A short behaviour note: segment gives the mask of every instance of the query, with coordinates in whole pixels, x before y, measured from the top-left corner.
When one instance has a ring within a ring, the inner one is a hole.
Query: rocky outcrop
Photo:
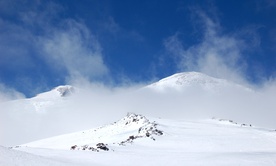
[[[252,127],[252,125],[250,124],[242,123],[238,123],[232,120],[226,119],[221,119],[214,117],[211,119],[217,120],[221,122],[225,122],[236,125],[243,127]]]
[[[60,93],[61,98],[62,97],[66,97],[71,95],[75,92],[75,88],[71,86],[67,85],[65,86],[60,86],[55,89]]]
[[[109,151],[109,148],[107,146],[109,145],[102,143],[97,143],[95,147],[87,145],[78,146],[76,145],[71,146],[71,149],[69,150],[85,150],[97,152],[102,151]]]
[[[131,144],[135,142],[136,139],[145,139],[149,138],[155,141],[157,137],[163,135],[164,133],[162,130],[158,129],[158,124],[154,121],[152,122],[148,119],[145,116],[133,113],[128,113],[127,116],[116,122],[110,125],[101,127],[93,131],[96,132],[99,130],[104,130],[104,129],[112,127],[113,128],[112,132],[114,130],[123,132],[127,131],[132,130],[131,134],[119,141],[113,142],[112,141],[112,145],[121,145],[126,146],[127,144]],[[70,150],[87,150],[99,152],[100,151],[109,151],[111,147],[108,147],[108,144],[102,143],[96,143],[98,144],[90,145],[92,144],[86,145],[75,145],[71,146]]]
[[[140,138],[150,138],[153,140],[157,140],[153,137],[163,135],[163,131],[157,129],[157,125],[158,126],[156,122],[151,122],[144,116],[132,113],[130,113],[122,120],[127,122],[124,124],[127,125],[131,125],[134,123],[138,124],[139,122],[141,125],[142,126],[138,129],[137,134],[133,135],[130,135],[127,139],[120,142],[119,145],[124,145],[127,143],[133,143],[134,140]]]

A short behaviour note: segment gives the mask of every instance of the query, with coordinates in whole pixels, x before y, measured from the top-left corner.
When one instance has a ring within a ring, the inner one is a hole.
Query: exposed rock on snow
[[[118,130],[123,129],[127,131],[130,128],[136,128],[136,130],[132,131],[133,135],[129,135],[126,139],[120,141],[112,142],[112,144],[125,145],[127,144],[125,143],[133,143],[135,139],[141,138],[145,138],[149,137],[153,140],[155,140],[154,136],[159,136],[163,135],[163,131],[157,129],[157,124],[158,123],[149,121],[145,116],[133,113],[128,113],[126,117],[123,118],[117,122],[115,122],[109,126],[104,126],[99,128],[98,130],[100,130],[113,125],[117,127]],[[97,144],[93,146],[89,145],[77,145],[71,146],[71,150],[89,150],[99,152],[100,150],[109,151],[108,144],[101,143]],[[97,128],[96,130],[93,131],[97,131]]]
[[[213,117],[212,119],[215,120],[217,120],[221,122],[224,122],[232,124],[243,127],[252,127],[252,124],[240,123],[236,122],[232,120],[225,119],[221,119]]]
[[[108,151],[109,149],[108,147],[107,149],[107,144],[101,143],[99,143],[95,146],[97,146],[97,149],[102,149],[100,150]]]
[[[35,97],[33,98],[36,99],[50,99],[62,97],[66,97],[72,95],[76,91],[74,87],[70,85],[61,85],[63,86],[59,86],[55,88],[50,91],[39,94]]]
[[[195,121],[166,119],[157,119],[153,122],[141,115],[133,114],[127,114],[129,115],[114,123],[98,128],[55,137],[30,143],[16,148],[16,150],[24,151],[35,155],[43,156],[48,159],[59,161],[65,161],[73,164],[82,166],[93,165],[138,165],[172,165],[178,165],[183,162],[186,165],[255,165],[275,165],[276,161],[276,132],[269,130],[252,126],[253,127],[245,127],[238,123],[232,120],[222,119],[212,119]],[[6,160],[6,156],[10,159],[13,159],[13,155],[2,156],[0,147],[0,163]],[[108,148],[108,153],[89,153],[90,151],[99,152],[106,152]],[[120,141],[125,141],[124,146],[119,146]],[[156,137],[156,142],[149,138]],[[36,161],[39,165],[43,162]],[[163,134],[162,138],[157,136]],[[162,131],[166,131],[165,136]]]
[[[63,97],[69,96],[75,92],[75,88],[71,86],[67,85],[65,86],[60,86],[55,89],[59,92],[60,92],[60,96]]]
[[[148,137],[152,139],[153,140],[155,140],[154,136],[159,136],[163,135],[163,131],[157,129],[157,123],[155,122],[151,122],[145,117],[144,116],[131,113],[129,113],[126,117],[121,120],[122,122],[126,122],[125,125],[133,125],[133,123],[139,124],[139,123],[143,125],[138,129],[138,133],[136,135],[132,135],[130,136],[125,140],[119,143],[119,145],[125,145],[125,143],[133,143],[134,140],[138,138],[143,138]]]
[[[95,145],[97,146],[95,147],[94,147],[87,145],[83,145],[79,147],[78,145],[71,146],[71,150],[86,150],[98,152],[101,150],[105,151],[109,151],[109,148],[107,147],[108,145],[103,143],[99,143]]]
[[[82,150],[88,150],[97,152],[102,151],[106,151],[113,150],[112,146],[116,146],[125,145],[128,143],[134,143],[138,139],[146,139],[150,138],[152,140],[156,140],[157,136],[160,136],[164,134],[163,130],[158,129],[158,125],[155,121],[151,121],[142,115],[132,113],[128,113],[127,116],[118,121],[111,124],[107,125],[94,129],[63,135],[42,140],[26,144],[21,146],[45,148],[59,149]]]

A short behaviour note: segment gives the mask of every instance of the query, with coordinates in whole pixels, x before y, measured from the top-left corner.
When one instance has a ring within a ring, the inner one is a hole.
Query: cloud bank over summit
[[[31,97],[38,93],[48,90],[63,84],[71,84],[77,80],[84,82],[99,82],[113,86],[119,86],[124,85],[127,79],[128,84],[139,82],[152,82],[178,72],[189,71],[198,71],[215,77],[222,78],[243,84],[264,84],[270,76],[274,80],[273,70],[270,75],[264,75],[264,70],[257,64],[261,61],[250,64],[250,53],[255,51],[262,56],[261,47],[261,38],[258,30],[263,27],[259,25],[243,26],[236,29],[228,29],[216,3],[209,3],[198,5],[191,3],[184,4],[179,2],[168,4],[163,12],[159,10],[149,12],[150,16],[163,18],[161,13],[172,14],[172,8],[177,14],[186,13],[182,18],[183,24],[177,17],[173,17],[180,25],[185,24],[185,28],[175,28],[171,25],[172,30],[158,37],[158,44],[154,43],[151,46],[151,35],[141,30],[150,29],[146,23],[153,27],[158,26],[158,22],[146,19],[151,17],[140,18],[133,19],[132,14],[136,12],[142,16],[137,10],[130,13],[121,8],[120,4],[114,4],[108,1],[100,3],[95,1],[88,5],[88,10],[83,3],[66,2],[56,1],[45,2],[32,0],[21,2],[14,0],[8,2],[1,0],[0,23],[1,27],[0,32],[0,82],[5,86]],[[141,3],[146,13],[147,5],[158,6],[154,3]],[[266,2],[258,5],[258,12],[261,6],[268,8]],[[160,45],[155,52],[150,48],[156,45]],[[126,22],[123,22],[119,16],[130,16],[125,18]],[[118,8],[125,13],[117,13]],[[125,2],[130,7],[134,7]],[[163,5],[160,1],[158,5]]]
[[[276,125],[274,118],[276,115],[274,109],[276,105],[273,99],[276,91],[276,86],[269,86],[260,90],[249,90],[245,87],[239,86],[228,81],[224,80],[217,82],[215,78],[209,77],[206,79],[204,75],[199,73],[182,73],[182,76],[197,74],[197,77],[185,77],[181,84],[174,80],[170,81],[172,86],[165,91],[160,91],[153,86],[164,86],[161,84],[153,84],[147,87],[141,86],[134,87],[112,88],[106,87],[100,84],[87,84],[83,86],[74,85],[74,93],[66,97],[61,97],[57,91],[60,87],[44,94],[39,95],[35,98],[13,101],[1,104],[0,120],[1,122],[0,128],[1,134],[1,144],[6,145],[12,145],[19,144],[61,134],[88,129],[115,121],[124,116],[129,112],[133,112],[151,117],[157,117],[173,119],[209,119],[213,117],[227,119],[231,119],[240,123],[246,123],[256,126],[274,129]],[[193,83],[199,80],[198,84]],[[213,91],[217,88],[220,91]],[[17,135],[21,135],[19,140]],[[175,89],[174,86],[180,86]],[[212,87],[207,89],[204,87]]]
[[[194,19],[198,21],[198,22],[194,24],[198,24],[203,33],[199,43],[187,48],[183,44],[180,38],[181,34],[177,33],[172,36],[168,37],[164,42],[166,48],[177,62],[178,69],[181,71],[197,71],[216,77],[234,81],[240,83],[246,83],[245,73],[247,68],[245,61],[242,61],[242,54],[246,52],[244,52],[246,45],[245,41],[239,36],[232,34],[226,34],[222,32],[223,27],[221,27],[219,21],[211,18],[204,12],[200,10],[196,9],[195,15]]]
[[[122,23],[119,18],[114,16],[112,10],[98,8],[97,4],[89,6],[89,11],[93,9],[101,14],[86,20],[77,14],[71,14],[72,10],[68,11],[70,7],[57,2],[28,1],[24,2],[0,0],[0,100],[1,106],[0,127],[2,134],[6,134],[4,142],[8,144],[17,141],[18,135],[22,135],[21,142],[97,126],[114,121],[123,116],[128,112],[142,113],[147,116],[174,118],[209,118],[216,116],[261,126],[275,128],[275,105],[276,83],[272,73],[271,79],[263,75],[263,69],[248,63],[251,51],[259,53],[261,39],[258,35],[258,26],[245,27],[241,30],[228,30],[223,24],[216,10],[210,12],[198,7],[189,7],[189,17],[192,28],[190,32],[195,40],[189,43],[188,34],[175,29],[158,38],[158,44],[149,44],[151,36],[136,29],[140,26],[145,29],[151,29],[146,26],[151,20],[141,19],[138,26],[134,22]],[[253,89],[253,92],[241,91],[227,87],[219,94],[211,93],[197,88],[191,87],[184,92],[172,91],[162,94],[151,91],[143,91],[139,89],[166,76],[182,71],[195,71],[204,73],[213,77],[226,79]],[[63,84],[69,84],[83,91],[67,99],[52,103],[48,101],[39,101],[40,104],[34,106],[30,99],[23,96],[31,97],[37,94]],[[8,105],[7,100],[22,99],[10,102],[19,104],[14,106]],[[151,50],[152,45],[161,45],[156,52]],[[121,13],[126,20],[140,20],[126,17],[127,13]],[[140,66],[139,70],[134,70],[135,66]],[[40,112],[33,108],[43,108]],[[182,10],[177,5],[178,13]],[[129,28],[133,23],[136,28]],[[32,133],[37,133],[35,139]],[[119,64],[125,64],[124,68]],[[43,107],[47,104],[47,110]],[[271,63],[275,66],[272,58]],[[28,101],[27,104],[21,101]],[[159,31],[157,27],[154,31]],[[255,82],[251,80],[259,80]]]
[[[2,102],[11,101],[9,100],[14,100],[22,98],[26,97],[23,95],[25,94],[20,93],[13,89],[9,88],[4,85],[0,83],[0,103]]]
[[[188,12],[189,22],[194,30],[190,32],[195,34],[196,40],[191,44],[186,42],[186,35],[181,30],[175,31],[160,39],[162,47],[154,59],[149,59],[151,66],[140,65],[147,71],[143,73],[127,74],[132,68],[131,63],[128,68],[123,68],[111,62],[117,60],[127,64],[128,60],[131,55],[116,52],[108,57],[109,49],[114,50],[109,42],[115,38],[115,43],[119,43],[120,36],[125,36],[124,40],[132,38],[135,45],[138,45],[133,40],[139,40],[143,44],[148,39],[135,29],[128,30],[126,25],[121,25],[119,19],[112,13],[108,7],[99,15],[93,14],[93,19],[88,21],[81,17],[70,13],[70,3],[33,1],[27,2],[22,2],[15,0],[8,2],[2,0],[1,3],[0,23],[1,27],[0,34],[0,50],[1,54],[0,59],[0,63],[1,75],[0,82],[6,86],[19,91],[29,97],[41,92],[63,84],[71,84],[79,80],[83,82],[101,82],[110,86],[119,86],[124,85],[125,81],[135,84],[136,81],[148,83],[150,81],[160,79],[178,72],[189,71],[198,71],[215,77],[222,78],[244,84],[251,84],[253,79],[259,79],[259,82],[266,81],[266,77],[261,74],[262,70],[254,69],[247,63],[248,57],[247,53],[253,48],[259,48],[261,40],[257,32],[259,26],[244,27],[240,30],[225,30],[228,28],[223,26],[219,9],[214,5],[206,3],[210,7],[206,9],[197,5],[188,4],[183,10],[183,5],[177,3],[177,12]],[[124,45],[121,50],[131,50],[132,46]],[[99,4],[95,3],[93,7],[101,9]],[[140,62],[139,57],[133,57],[135,61]],[[247,76],[249,72],[254,72],[251,76]],[[103,37],[110,34],[110,38]],[[136,54],[134,49],[131,54]],[[144,58],[141,54],[140,59]],[[164,75],[159,73],[167,73]]]

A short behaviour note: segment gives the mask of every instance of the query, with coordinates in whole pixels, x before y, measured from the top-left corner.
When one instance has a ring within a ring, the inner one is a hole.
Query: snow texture
[[[135,139],[148,138],[154,141],[156,136],[160,136],[163,135],[163,131],[157,129],[158,124],[154,122],[149,121],[145,116],[139,115],[132,113],[128,113],[128,115],[122,119],[109,125],[104,126],[94,129],[68,134],[37,141],[30,143],[22,145],[23,146],[29,147],[50,148],[54,149],[75,150],[85,150],[98,151],[102,150],[109,151],[108,145],[125,145],[129,143],[133,143]]]
[[[210,92],[214,92],[216,93],[223,89],[232,88],[248,91],[252,91],[252,90],[248,88],[223,79],[219,79],[217,78],[211,77],[202,73],[194,72],[184,72],[182,73],[178,73],[160,80],[160,81],[157,82],[147,86],[146,88],[147,88],[162,92],[169,90],[169,91],[174,90],[182,91],[186,90],[190,88],[199,88]]]
[[[113,165],[123,166],[158,165],[231,165],[266,166],[276,165],[276,130],[262,128],[249,124],[228,119],[215,118],[202,120],[184,120],[153,118],[146,117],[135,113],[130,113],[123,118],[113,123],[96,128],[57,136],[35,141],[10,148],[0,146],[0,166],[54,166],[75,165],[79,166],[104,165],[108,166]],[[63,116],[66,112],[63,106],[71,102],[67,96],[73,96],[77,89],[68,85],[60,86],[48,92],[42,93],[30,99],[19,100],[10,102],[1,108],[7,108],[8,112],[11,117],[15,118],[14,122],[24,121],[21,115],[33,115],[29,112],[34,112],[41,116],[53,114],[54,119],[58,111]],[[179,73],[159,81],[144,88],[159,92],[166,92],[175,91],[182,92],[191,89],[201,89],[213,93],[218,93],[226,89],[230,90],[235,89],[251,93],[252,90],[228,81],[211,77],[200,73],[192,72],[187,73]],[[69,119],[72,126],[76,123],[82,123],[80,119],[74,117],[73,119]],[[26,133],[18,131],[14,135],[23,137]],[[23,126],[21,129],[32,130]],[[16,140],[18,138],[10,137],[5,137]],[[33,124],[25,126],[35,127]],[[5,126],[0,129],[5,131]],[[18,108],[23,109],[18,112]],[[10,130],[5,132],[9,134]],[[12,122],[5,124],[12,124]],[[55,128],[60,127],[56,125]]]
[[[276,165],[276,131],[268,129],[259,128],[252,125],[235,122],[232,120],[213,118],[208,120],[188,121],[150,118],[150,120],[143,116],[131,113],[117,122],[94,129],[59,136],[38,141],[14,147],[14,149],[45,157],[54,161],[66,161],[72,164],[81,165],[133,165],[200,165]],[[94,147],[96,151],[86,149],[70,150],[71,145]],[[97,146],[107,146],[109,151],[101,150]],[[147,138],[147,133],[151,134]],[[12,158],[8,154],[7,158]],[[125,141],[122,145],[119,143]],[[132,138],[139,137],[136,139]],[[149,138],[154,137],[154,139]]]

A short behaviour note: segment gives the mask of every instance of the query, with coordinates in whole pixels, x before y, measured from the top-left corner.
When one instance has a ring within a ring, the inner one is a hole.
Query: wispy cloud
[[[55,30],[51,35],[45,37],[45,36],[39,38],[39,42],[42,49],[44,58],[48,61],[48,65],[57,68],[64,68],[69,73],[69,77],[72,78],[83,77],[89,79],[89,80],[98,77],[108,74],[108,69],[104,63],[101,52],[101,46],[95,38],[90,32],[86,26],[74,20],[67,20],[64,24],[65,29],[59,29]]]
[[[274,9],[276,6],[276,2],[273,0],[265,0],[261,1],[255,0],[256,9],[258,12],[263,11],[269,9]]]
[[[79,77],[91,80],[97,79],[108,75],[109,69],[104,63],[101,46],[97,39],[82,21],[75,19],[66,17],[62,14],[65,9],[58,4],[51,2],[34,1],[29,4],[29,2],[17,4],[15,1],[8,2],[0,1],[5,7],[11,9],[1,11],[0,24],[0,69],[4,72],[13,75],[18,75],[14,78],[14,82],[18,82],[21,80],[30,80],[29,84],[37,83],[37,85],[41,84],[45,84],[44,80],[51,77],[53,84],[56,79],[52,79],[53,75],[58,78],[60,84],[67,83]],[[33,74],[27,74],[34,70]],[[4,19],[11,17],[15,19]],[[18,87],[23,85],[18,83]],[[31,88],[30,91],[37,88]]]
[[[108,32],[112,34],[113,35],[117,35],[117,33],[121,30],[122,30],[118,23],[117,23],[113,17],[109,16],[108,19],[107,19],[103,22],[101,26],[102,26],[106,33],[107,32]]]
[[[165,93],[161,93],[148,89],[138,89],[143,85],[109,88],[101,84],[96,84],[88,82],[74,85],[78,88],[78,93],[63,100],[49,100],[25,101],[21,100],[10,103],[2,104],[1,108],[6,111],[0,111],[0,135],[0,144],[5,145],[15,145],[48,137],[92,128],[111,123],[125,116],[127,112],[133,112],[151,117],[157,117],[180,120],[208,119],[214,117],[231,119],[241,123],[250,123],[259,127],[276,128],[275,118],[276,114],[274,109],[276,105],[274,100],[276,91],[275,83],[272,80],[267,86],[254,92],[245,90],[228,87],[220,90],[220,93],[213,93],[201,89],[197,87],[184,90],[183,91],[171,90]],[[20,134],[20,138],[16,137]]]
[[[55,76],[73,84],[74,86],[82,88],[81,92],[56,104],[49,104],[46,111],[37,112],[32,102],[17,101],[1,105],[0,115],[0,143],[13,145],[68,132],[77,131],[94,127],[115,121],[129,112],[143,113],[147,116],[180,119],[210,118],[214,116],[232,119],[244,123],[252,123],[256,125],[268,127],[275,127],[276,106],[274,101],[276,92],[275,80],[271,80],[262,88],[257,90],[253,93],[228,89],[219,94],[208,93],[197,89],[190,89],[184,93],[175,91],[163,94],[152,91],[140,91],[137,87],[144,86],[130,83],[123,87],[109,88],[101,84],[95,84],[92,80],[109,75],[109,70],[105,63],[100,44],[97,39],[84,23],[76,19],[60,17],[59,12],[65,9],[55,3],[43,4],[39,0],[28,10],[21,10],[16,14],[19,24],[0,18],[0,69],[4,66],[11,71],[19,71],[27,69],[31,72],[45,68],[50,71],[57,72]],[[243,74],[247,66],[242,57],[244,49],[247,49],[245,42],[235,33],[224,33],[217,19],[212,19],[200,10],[197,14],[203,34],[200,42],[189,47],[185,46],[179,36],[180,32],[167,38],[164,42],[166,49],[176,60],[179,71],[193,70],[203,72],[216,77],[225,78],[239,82],[244,81]],[[24,95],[0,83],[0,101],[20,98]],[[106,25],[106,29],[110,28],[110,32],[119,35],[124,32],[114,19],[110,18]],[[143,42],[143,37],[134,31],[132,37]],[[257,47],[259,40],[257,36],[252,43]],[[34,82],[43,83],[39,78],[32,78]],[[163,63],[168,66],[168,60]],[[25,83],[21,83],[25,86],[31,86]],[[9,10],[6,14],[10,16]],[[42,108],[45,101],[42,101]],[[0,5],[5,1],[0,1]]]
[[[176,60],[178,67],[180,71],[197,71],[201,72],[217,77],[222,78],[226,78],[235,81],[239,82],[243,81],[242,77],[246,68],[246,64],[242,60],[241,55],[244,48],[244,42],[240,39],[234,35],[222,33],[222,28],[219,23],[207,16],[203,11],[198,12],[198,17],[201,21],[199,25],[201,25],[201,29],[203,29],[203,37],[199,43],[188,47],[183,47],[183,42],[179,38],[179,33],[176,34],[167,38],[164,42],[165,47],[171,54]]]
[[[20,93],[13,89],[8,87],[3,84],[0,83],[0,103],[3,102],[4,102],[17,99],[21,99],[25,97],[24,94]]]

